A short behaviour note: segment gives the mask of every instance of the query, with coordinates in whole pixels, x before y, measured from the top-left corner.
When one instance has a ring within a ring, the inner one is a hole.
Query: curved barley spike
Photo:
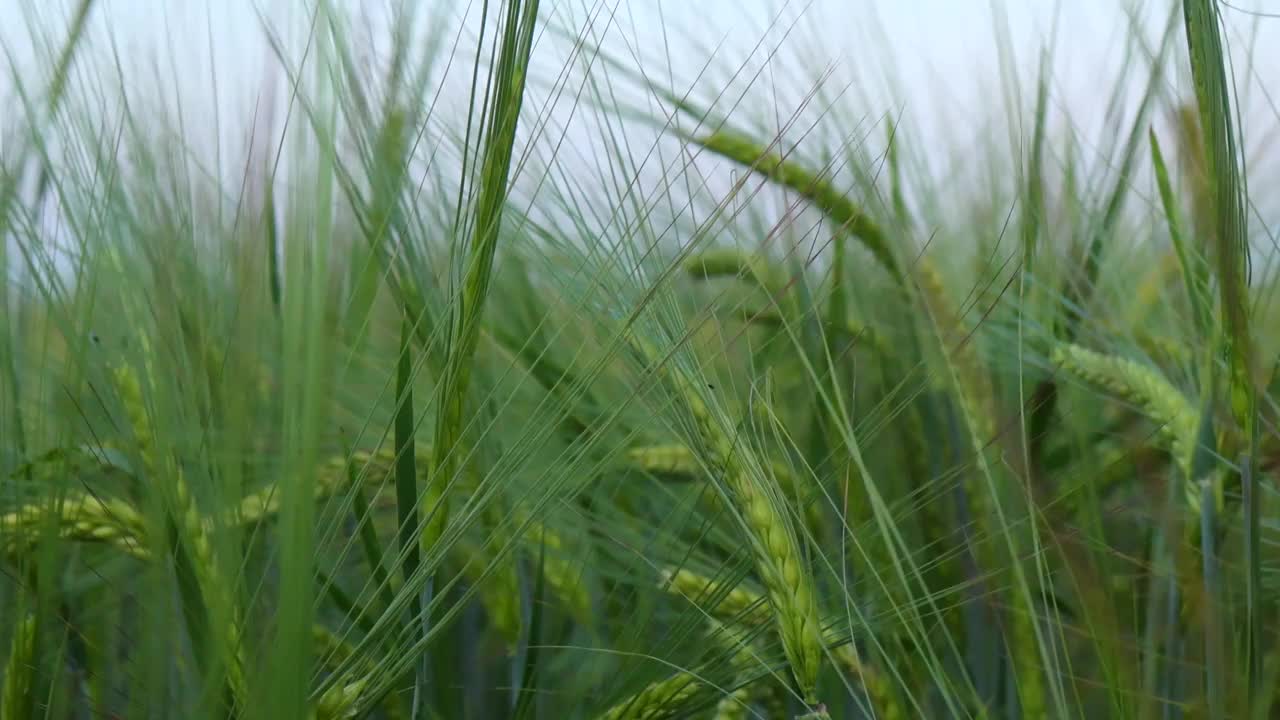
[[[843,645],[834,650],[835,660],[851,675],[860,681],[874,710],[875,717],[885,720],[906,720],[908,716],[894,693],[891,681],[873,667],[865,663],[859,656],[852,643]]]
[[[562,535],[540,521],[529,519],[523,538],[528,545],[528,551],[537,554],[539,543],[544,543],[546,552],[543,558],[543,576],[552,592],[564,603],[571,616],[583,623],[589,623],[592,615],[591,596],[584,573],[585,561],[575,559]]]
[[[16,556],[29,548],[39,537],[47,522],[54,520],[59,537],[66,540],[102,543],[115,546],[127,554],[146,560],[149,556],[149,549],[145,542],[145,521],[127,502],[113,498],[99,498],[86,493],[76,492],[63,498],[32,503],[0,516],[0,551],[7,556]]]
[[[1196,444],[1198,414],[1193,404],[1157,371],[1127,359],[1101,354],[1073,344],[1066,344],[1053,349],[1051,362],[1077,377],[1111,392],[1137,406],[1160,426],[1161,435],[1165,438],[1178,465],[1186,472],[1190,471],[1192,452]]]
[[[190,557],[195,580],[205,603],[214,613],[208,622],[225,621],[226,625],[220,636],[218,655],[222,658],[233,703],[242,708],[249,696],[241,649],[243,621],[235,595],[235,585],[222,575],[210,537],[210,526],[199,510],[181,469],[171,458],[161,457],[155,446],[155,437],[139,379],[130,366],[122,365],[114,368],[112,375],[116,390],[130,424],[145,474],[152,481],[167,481],[161,486],[166,491],[171,521],[177,528]]]
[[[843,232],[847,232],[860,240],[863,244],[897,281],[902,277],[901,267],[885,233],[865,212],[834,186],[830,179],[809,170],[800,164],[783,156],[776,148],[776,144],[765,146],[746,134],[721,128],[710,135],[700,136],[682,134],[685,139],[721,156],[745,166],[798,193],[819,209]]]
[[[3,684],[0,688],[0,718],[21,718],[30,716],[33,672],[36,660],[36,617],[29,614],[15,624],[10,645],[10,650],[4,670]]]
[[[329,673],[341,673],[349,678],[339,681],[325,691],[315,702],[312,712],[313,720],[331,720],[358,717],[361,697],[368,688],[376,658],[356,656],[356,649],[352,644],[321,625],[315,625],[311,628],[314,652],[318,667]],[[401,717],[400,703],[394,694],[389,694],[383,704],[385,717],[395,720]]]
[[[627,462],[638,469],[654,474],[697,476],[703,472],[703,467],[694,453],[685,445],[677,443],[637,447],[628,450],[626,454]]]
[[[714,720],[743,720],[747,718],[752,696],[753,683],[750,674],[752,667],[751,638],[741,631],[724,625],[713,619],[709,621],[712,639],[726,651],[730,664],[738,669],[735,681],[740,687],[725,694],[717,703],[714,712]]]
[[[725,695],[716,705],[713,716],[713,720],[748,720],[753,689],[751,685],[745,685]]]
[[[779,295],[786,289],[787,279],[783,273],[775,269],[766,258],[733,248],[713,248],[701,252],[686,259],[683,266],[687,274],[697,278],[738,277],[758,285],[772,295]]]
[[[499,558],[499,549],[492,543],[483,547],[461,538],[451,549],[461,563],[468,578],[475,587],[480,602],[492,626],[509,646],[513,648],[520,638],[522,625],[518,563],[515,553],[509,552]]]
[[[599,716],[597,720],[656,720],[679,717],[680,709],[689,701],[710,690],[707,686],[690,673],[681,672],[670,677],[653,683],[635,694],[623,700]]]
[[[686,568],[667,568],[662,571],[660,587],[672,593],[677,594],[704,609],[715,618],[724,621],[733,620],[753,625],[768,621],[768,604],[763,596],[740,585],[724,590],[725,584]]]
[[[685,401],[713,467],[719,470],[730,500],[736,508],[749,539],[757,573],[765,585],[784,650],[800,693],[810,705],[816,705],[817,682],[822,662],[819,616],[811,578],[789,518],[781,508],[780,492],[750,445],[733,441],[727,429],[735,426],[706,404],[692,381],[678,368],[669,363],[649,344],[629,332],[629,339],[668,379]]]
[[[368,677],[334,685],[317,700],[313,713],[314,720],[343,720],[358,717],[359,703],[360,698],[368,686]]]
[[[686,717],[684,706],[691,701],[717,692],[724,693],[711,683],[690,672],[681,671],[669,677],[656,681],[615,705],[600,716],[598,720],[655,720],[661,718]],[[710,641],[720,648],[729,665],[738,677],[750,667],[751,655],[747,650],[749,639],[742,633],[711,619],[709,637]],[[724,695],[716,707],[717,718],[721,718],[721,708],[730,714],[722,716],[727,720],[743,717],[750,699],[749,685]]]

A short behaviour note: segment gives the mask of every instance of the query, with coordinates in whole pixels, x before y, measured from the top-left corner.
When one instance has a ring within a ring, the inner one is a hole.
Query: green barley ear
[[[513,2],[508,5],[506,30],[501,37],[498,68],[493,77],[492,113],[483,141],[482,159],[468,251],[460,295],[454,304],[450,323],[444,372],[440,382],[432,459],[428,481],[428,504],[424,510],[432,514],[422,531],[422,545],[429,551],[441,537],[448,519],[447,485],[453,480],[458,459],[466,455],[459,446],[462,438],[463,412],[480,334],[480,322],[487,297],[511,175],[517,127],[525,93],[526,71],[529,66],[539,6],[538,0]]]
[[[786,277],[772,266],[765,258],[732,248],[716,248],[703,251],[687,258],[683,265],[686,272],[693,277],[702,278],[735,277],[754,283],[774,295],[779,295],[785,290],[787,282]]]
[[[319,667],[329,673],[339,673],[343,676],[316,699],[312,712],[313,720],[335,720],[358,717],[358,706],[362,695],[369,689],[369,677],[373,674],[375,666],[369,657],[358,657],[356,648],[347,640],[338,636],[324,626],[314,625],[312,629],[313,656],[317,659]],[[384,715],[390,720],[398,720],[401,716],[399,699],[393,694],[387,696],[383,702]]]
[[[14,625],[9,654],[4,669],[3,686],[0,690],[0,719],[33,717],[32,708],[32,685],[34,676],[36,640],[36,620],[34,615],[27,615]]]
[[[714,579],[685,568],[667,568],[662,571],[659,586],[670,593],[678,595],[708,612],[712,617],[725,621],[734,620],[754,625],[767,621],[767,604],[763,596],[741,584],[734,585]]]
[[[502,553],[502,540],[495,539],[506,534],[491,525],[488,532],[493,539],[483,547],[466,539],[459,540],[451,549],[463,566],[470,582],[475,586],[478,597],[491,625],[509,647],[514,647],[519,640],[522,626],[520,597],[519,570],[516,553],[510,552]]]
[[[1212,211],[1212,231],[1208,235],[1215,259],[1222,332],[1216,349],[1226,362],[1229,404],[1240,435],[1240,442],[1219,449],[1231,458],[1241,457],[1241,468],[1250,468],[1259,448],[1259,398],[1255,380],[1256,362],[1249,291],[1251,268],[1249,229],[1246,214],[1249,202],[1239,137],[1239,103],[1234,103],[1234,79],[1228,75],[1228,56],[1223,47],[1223,20],[1217,3],[1210,0],[1184,0],[1183,5],[1185,33],[1204,142],[1204,156],[1208,172],[1210,207]],[[1246,607],[1245,653],[1247,657],[1247,700],[1260,703],[1264,683],[1262,679],[1262,614],[1260,550],[1257,540],[1261,524],[1257,502],[1246,503],[1244,520]],[[1245,498],[1258,497],[1258,475],[1247,471],[1238,479],[1251,483],[1244,491]]]
[[[1160,426],[1161,435],[1165,438],[1176,461],[1185,472],[1189,472],[1192,452],[1196,444],[1198,413],[1192,403],[1157,371],[1127,359],[1098,353],[1073,344],[1064,344],[1054,349],[1051,356],[1052,362],[1076,377],[1110,392],[1140,408],[1149,418]]]
[[[114,546],[126,554],[142,559],[148,558],[149,548],[145,541],[146,532],[144,519],[134,508],[124,501],[113,498],[99,498],[86,493],[76,492],[61,498],[37,501],[20,507],[0,517],[0,552],[8,556],[18,555],[29,548],[52,516],[57,525],[58,537],[64,540],[102,543]]]
[[[681,707],[700,696],[709,692],[710,688],[691,673],[681,672],[669,677],[652,683],[635,694],[623,700],[598,716],[598,720],[655,720],[661,718],[676,718]]]
[[[548,586],[564,605],[572,617],[583,623],[588,623],[592,615],[592,609],[590,589],[584,571],[587,563],[583,560],[575,560],[574,552],[563,536],[543,522],[528,519],[522,513],[517,513],[517,517],[527,524],[523,539],[529,550],[535,557],[540,551],[539,544],[546,546],[543,558],[543,576]]]
[[[851,675],[861,682],[872,707],[875,717],[885,720],[906,720],[908,716],[895,694],[890,680],[877,670],[862,660],[850,642],[835,649],[834,654],[837,662]]]
[[[684,139],[705,149],[749,168],[798,193],[822,211],[840,230],[860,239],[877,260],[897,279],[901,279],[901,269],[882,229],[843,193],[836,189],[831,181],[795,162],[785,158],[771,146],[767,146],[744,134],[726,129],[721,129],[709,135],[701,136],[684,135]]]
[[[627,451],[626,458],[628,464],[635,468],[652,474],[663,475],[679,475],[696,476],[702,473],[703,469],[695,454],[684,444],[664,444],[636,447]]]
[[[716,705],[713,716],[713,720],[747,720],[750,716],[750,704],[753,694],[753,689],[751,685],[743,685],[724,696]]]
[[[313,714],[314,720],[345,720],[358,717],[358,708],[361,697],[369,686],[368,677],[335,684],[317,700]]]
[[[686,717],[685,708],[691,702],[712,695],[717,689],[701,675],[686,671],[680,671],[666,678],[655,681],[636,693],[621,701],[599,716],[599,720],[655,720],[659,718],[673,718]],[[710,641],[716,644],[728,665],[738,674],[750,667],[751,659],[746,647],[747,640],[743,635],[712,620],[710,624]],[[745,705],[736,700],[737,694],[732,694],[723,699],[720,703],[730,702],[738,709],[745,710]],[[729,718],[736,717],[731,711]]]
[[[655,365],[684,400],[709,459],[709,465],[719,469],[724,482],[716,486],[734,506],[751,546],[756,571],[766,588],[784,650],[800,693],[809,705],[817,705],[817,683],[822,661],[820,622],[812,580],[793,527],[783,507],[782,494],[749,444],[735,441],[727,430],[736,426],[719,409],[706,403],[696,383],[646,341],[629,332],[628,339],[639,352]]]
[[[178,567],[189,567],[191,582],[180,582],[186,604],[192,609],[205,608],[203,619],[190,619],[192,638],[198,654],[208,654],[217,659],[234,705],[244,707],[248,690],[240,649],[243,625],[235,593],[235,585],[223,576],[212,543],[208,522],[200,513],[181,468],[169,458],[161,456],[156,446],[153,428],[142,392],[141,382],[131,366],[119,364],[112,372],[115,389],[129,421],[146,478],[161,487],[168,510],[171,528],[182,541],[180,550],[188,556]],[[201,650],[206,633],[216,633],[211,646]]]

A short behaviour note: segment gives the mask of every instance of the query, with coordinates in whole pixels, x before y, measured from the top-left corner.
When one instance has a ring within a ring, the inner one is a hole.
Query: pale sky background
[[[900,115],[924,145],[961,153],[991,118],[1021,119],[1003,108],[999,28],[1002,24],[1023,83],[1032,81],[1042,51],[1056,36],[1051,76],[1053,117],[1068,119],[1087,148],[1105,140],[1103,119],[1112,86],[1122,81],[1136,91],[1146,81],[1146,64],[1124,53],[1132,31],[1127,0],[808,0],[610,0],[606,3],[542,0],[544,15],[569,20],[576,29],[593,12],[598,31],[613,12],[604,45],[617,55],[645,57],[646,72],[691,80],[716,46],[716,72],[699,85],[711,92],[736,67],[759,68],[772,47],[781,45],[744,110],[757,116],[788,115],[820,70],[830,68],[829,88],[846,88],[843,105],[867,116]],[[128,69],[130,95],[154,100],[181,98],[188,141],[212,140],[216,127],[232,161],[232,146],[246,138],[254,102],[273,73],[277,100],[281,94],[277,63],[264,40],[261,17],[291,41],[296,63],[307,26],[309,2],[277,0],[99,0],[90,29],[91,51],[78,60],[82,83],[96,73],[111,77],[109,54],[112,39]],[[1272,135],[1280,121],[1280,19],[1250,15],[1247,11],[1280,14],[1280,0],[1236,0],[1224,10],[1242,96],[1246,143],[1262,169],[1273,166]],[[39,85],[49,68],[51,51],[32,38],[32,27],[59,38],[75,3],[71,0],[0,0],[0,38],[20,78]],[[387,11],[399,0],[333,0],[364,20],[360,49],[375,66],[385,60]],[[425,39],[428,30],[468,8],[473,25],[481,2],[426,0],[419,3],[417,31]],[[1172,0],[1138,2],[1137,27],[1153,48],[1158,43]],[[535,49],[535,62],[551,77],[565,60],[566,41],[544,35]],[[1186,86],[1185,51],[1177,34],[1168,84]],[[465,51],[450,73],[463,88],[471,67]],[[15,108],[13,74],[0,77],[0,97]],[[0,136],[14,133],[18,113],[0,113]],[[447,21],[446,43],[453,42],[457,22]]]
[[[908,113],[924,118],[943,110],[956,117],[981,110],[992,99],[988,91],[998,81],[995,12],[1003,12],[1019,63],[1030,73],[1056,22],[1058,34],[1053,76],[1057,100],[1085,112],[1106,88],[1106,80],[1121,73],[1125,38],[1129,32],[1125,8],[1136,4],[1127,0],[783,0],[611,0],[598,4],[592,0],[590,7],[616,8],[613,36],[659,52],[666,41],[674,63],[694,65],[705,61],[705,51],[681,40],[683,35],[706,47],[727,41],[719,56],[726,65],[741,63],[772,19],[778,18],[766,36],[776,41],[792,19],[803,17],[789,38],[789,50],[809,54],[812,66],[827,61],[860,79],[860,89],[888,107],[901,103]],[[217,69],[221,111],[231,119],[238,108],[230,99],[255,93],[267,65],[275,63],[263,41],[259,12],[274,26],[301,35],[312,3],[296,0],[98,0],[90,35],[100,43],[110,33],[130,62],[161,61],[161,73],[191,98],[210,98],[210,68]],[[1235,36],[1233,49],[1242,56],[1247,45],[1270,91],[1280,89],[1280,19],[1251,16],[1246,11],[1280,13],[1280,0],[1236,0],[1223,10]],[[34,60],[30,26],[56,31],[65,25],[76,0],[0,0],[0,39],[22,69]],[[370,19],[371,38],[381,43],[388,9],[401,0],[335,0],[336,4]],[[1155,42],[1171,0],[1140,0],[1143,31]],[[452,14],[470,6],[472,19],[479,12],[479,0],[424,0],[418,2],[421,25],[439,7]],[[544,15],[586,17],[585,0],[542,0]],[[868,83],[884,67],[894,67],[901,77],[891,94]],[[13,80],[7,74],[0,82],[0,95],[10,96]]]

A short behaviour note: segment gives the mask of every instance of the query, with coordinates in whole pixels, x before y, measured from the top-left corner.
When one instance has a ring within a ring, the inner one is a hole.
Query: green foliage
[[[364,66],[364,31],[333,2],[319,0],[298,38],[264,20],[262,30],[288,83],[288,124],[264,128],[236,178],[168,114],[151,112],[113,46],[95,46],[93,2],[78,3],[60,44],[41,38],[43,73],[15,72],[18,149],[0,159],[0,268],[6,275],[0,330],[0,717],[385,718],[1269,718],[1280,686],[1274,598],[1280,584],[1278,389],[1263,360],[1276,349],[1276,263],[1259,262],[1241,131],[1220,15],[1210,0],[1189,0],[1167,19],[1157,48],[1135,28],[1126,51],[1147,61],[1137,107],[1127,107],[1118,75],[1104,124],[1114,140],[1090,151],[1059,120],[1048,55],[1027,98],[1005,56],[1007,148],[991,136],[963,149],[964,181],[939,176],[937,154],[902,117],[868,130],[881,111],[781,63],[775,85],[816,90],[791,100],[740,72],[682,90],[659,60],[617,52],[612,30],[533,0],[476,3],[464,17],[403,2],[392,13],[386,57]],[[1193,84],[1176,97],[1175,65],[1189,61]],[[1151,125],[1163,109],[1179,120],[1176,136]]]

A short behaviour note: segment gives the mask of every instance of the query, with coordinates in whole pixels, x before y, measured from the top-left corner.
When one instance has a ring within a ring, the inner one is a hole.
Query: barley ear
[[[837,661],[848,673],[861,681],[867,697],[873,709],[874,716],[886,720],[905,720],[909,717],[895,695],[890,681],[881,673],[863,661],[852,644],[845,644],[835,649],[834,654]]]
[[[709,151],[745,166],[798,193],[824,213],[840,230],[855,236],[896,279],[901,279],[901,268],[883,230],[828,179],[785,157],[772,146],[767,146],[744,134],[726,129],[722,129],[705,136],[686,136],[687,140]]]
[[[562,535],[540,521],[526,520],[527,524],[524,539],[529,551],[536,555],[539,551],[539,542],[545,546],[545,553],[542,560],[543,576],[552,592],[563,602],[571,616],[583,623],[589,623],[592,615],[592,604],[590,590],[584,570],[586,566],[585,560],[574,560],[574,553]]]
[[[786,279],[784,275],[773,268],[765,258],[747,253],[734,248],[715,248],[706,250],[690,257],[684,263],[684,269],[691,276],[698,278],[738,277],[758,285],[773,295],[778,296],[786,289]]]
[[[226,673],[226,679],[232,702],[242,707],[249,694],[240,649],[242,634],[242,621],[235,595],[235,585],[222,576],[209,533],[209,524],[200,513],[181,468],[169,458],[161,456],[156,447],[155,437],[139,379],[130,366],[122,365],[114,368],[113,377],[116,391],[130,424],[145,474],[149,481],[163,483],[170,519],[183,541],[183,546],[188,554],[196,588],[188,588],[186,592],[200,592],[201,602],[209,611],[206,619],[212,631],[218,634],[215,653]]]
[[[734,441],[728,429],[736,426],[704,401],[697,385],[680,368],[669,362],[648,343],[632,334],[628,338],[638,350],[659,368],[686,403],[711,465],[721,474],[729,501],[733,503],[749,541],[757,572],[766,588],[785,653],[800,693],[811,706],[816,704],[817,681],[821,666],[820,623],[811,579],[792,526],[785,512],[780,490],[771,479],[749,444]]]
[[[1185,472],[1189,472],[1192,452],[1196,444],[1198,414],[1193,404],[1157,371],[1127,359],[1098,353],[1073,344],[1065,344],[1054,349],[1050,360],[1065,371],[1089,383],[1108,391],[1140,408],[1149,418],[1160,426],[1161,435],[1165,438],[1177,463]]]
[[[516,555],[510,552],[502,554],[495,540],[482,547],[462,538],[451,549],[461,562],[470,581],[473,585],[490,623],[510,648],[519,640],[522,625],[518,565]]]
[[[150,555],[145,542],[145,524],[141,516],[126,502],[113,498],[99,498],[86,493],[76,492],[60,498],[36,501],[0,516],[0,549],[6,556],[16,556],[27,550],[39,538],[39,534],[51,518],[55,524],[58,537],[65,540],[113,545],[126,554],[145,560]]]
[[[733,587],[686,568],[667,568],[662,571],[660,586],[669,592],[679,595],[708,612],[713,617],[722,621],[739,621],[755,626],[768,620],[768,606],[764,597],[740,584]]]
[[[661,718],[682,718],[688,716],[684,712],[685,706],[698,698],[710,695],[716,689],[711,685],[691,672],[680,671],[668,677],[653,682],[641,690],[619,702],[599,716],[597,720],[655,720]],[[736,663],[741,659],[735,655],[730,661]]]
[[[8,657],[4,671],[3,686],[0,690],[0,718],[30,718],[33,671],[35,666],[36,622],[34,615],[28,615],[15,624]]]

